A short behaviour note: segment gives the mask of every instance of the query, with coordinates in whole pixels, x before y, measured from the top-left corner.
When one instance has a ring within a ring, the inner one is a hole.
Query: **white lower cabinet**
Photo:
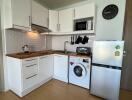
[[[54,78],[60,80],[61,81],[68,82],[68,56],[67,55],[63,55],[55,54],[54,57]]]
[[[51,54],[52,55],[47,55],[43,56],[30,58],[24,59],[19,59],[11,57],[7,57],[7,65],[8,77],[9,89],[11,90],[19,96],[22,97],[29,93],[40,86],[53,78],[66,82],[68,82],[68,76],[67,78],[68,70],[68,57],[67,55]]]
[[[9,89],[13,91],[15,93],[21,97],[22,97],[29,93],[33,90],[37,88],[46,82],[52,79],[53,77],[53,68],[54,70],[53,61],[53,56],[51,55],[45,55],[47,56],[36,57],[24,59],[19,59],[11,57],[7,57],[7,61],[8,77]]]
[[[38,57],[23,59],[19,59],[11,57],[7,57],[7,61],[8,77],[9,89],[13,91],[15,93],[21,97],[22,97],[30,92],[35,89],[38,82],[37,79],[38,81]]]
[[[39,62],[39,80],[40,82],[50,80],[48,79],[52,79],[54,71],[52,70],[54,70],[53,61],[53,56],[51,55],[48,55],[40,57]]]

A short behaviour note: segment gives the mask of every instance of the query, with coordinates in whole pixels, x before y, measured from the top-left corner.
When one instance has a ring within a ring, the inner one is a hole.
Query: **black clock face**
[[[115,18],[118,13],[118,6],[117,6],[113,4],[106,6],[103,10],[102,14],[103,18],[109,20],[114,18],[114,16]]]

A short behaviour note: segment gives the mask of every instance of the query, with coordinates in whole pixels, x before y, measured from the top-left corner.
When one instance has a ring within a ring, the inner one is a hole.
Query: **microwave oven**
[[[74,31],[82,31],[93,30],[93,19],[91,18],[86,18],[82,19],[78,19],[74,20]]]

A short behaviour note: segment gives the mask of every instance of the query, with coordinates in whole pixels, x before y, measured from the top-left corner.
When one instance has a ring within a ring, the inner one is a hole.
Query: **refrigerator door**
[[[117,66],[121,67],[122,65],[123,54],[124,42],[122,41],[96,41],[94,42],[93,51],[93,63],[103,64],[106,65]]]
[[[101,97],[108,100],[118,100],[119,96],[120,82],[121,70],[117,69],[106,68],[97,66],[93,66],[92,68],[92,72],[91,85],[90,93],[97,96]]]

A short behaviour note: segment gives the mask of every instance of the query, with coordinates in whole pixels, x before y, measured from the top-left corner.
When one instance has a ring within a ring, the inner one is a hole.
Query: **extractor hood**
[[[33,31],[37,31],[39,33],[45,33],[50,32],[52,31],[47,28],[48,27],[43,27],[35,24],[31,24],[31,30]]]
[[[29,31],[30,32],[31,31],[39,33],[48,33],[52,31],[50,30],[46,27],[43,27],[35,24],[31,24],[31,27],[29,28],[27,28],[19,26],[20,27],[16,26],[18,27],[9,28],[8,30],[20,31],[24,32],[28,32]]]

